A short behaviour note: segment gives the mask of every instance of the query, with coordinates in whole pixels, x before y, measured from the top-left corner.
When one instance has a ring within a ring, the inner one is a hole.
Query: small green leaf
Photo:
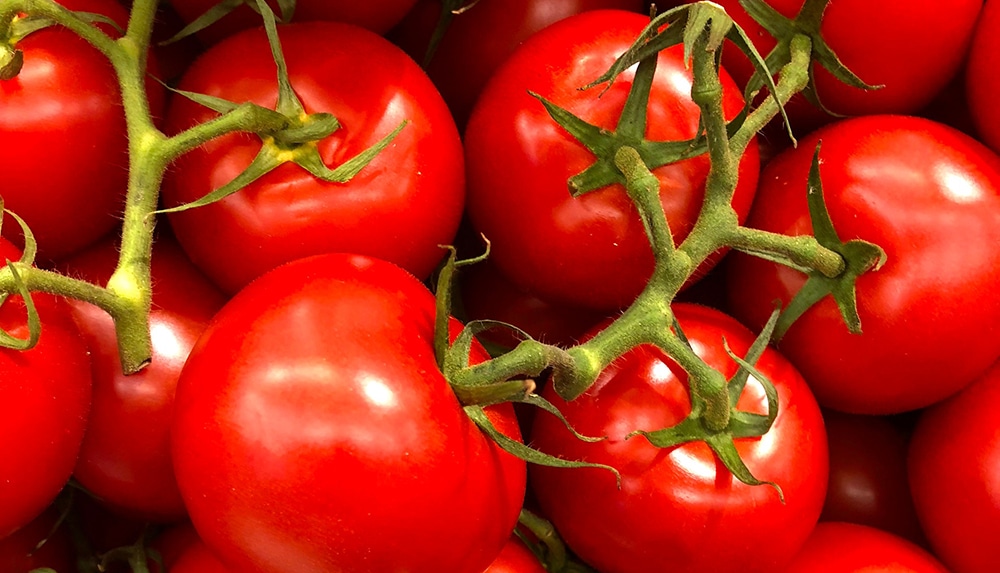
[[[778,484],[768,481],[762,481],[756,478],[745,464],[737,451],[733,438],[725,434],[715,434],[706,440],[707,444],[735,477],[744,484],[755,486],[765,485],[771,486],[778,494],[782,504],[786,503],[783,492]]]
[[[621,475],[618,470],[610,466],[582,461],[567,460],[547,454],[524,444],[507,436],[498,430],[480,406],[466,406],[465,411],[477,426],[501,448],[512,455],[529,463],[550,467],[563,468],[592,468],[601,469],[611,472],[615,477],[617,487],[621,488]]]
[[[259,179],[285,162],[287,161],[281,158],[278,150],[272,145],[265,144],[247,169],[242,172],[227,184],[194,201],[176,207],[159,210],[155,213],[166,213],[179,212],[207,205],[219,201],[240,190]]]
[[[300,117],[305,114],[305,109],[291,85],[284,56],[282,50],[274,13],[264,0],[254,0],[259,11],[263,18],[265,31],[267,36],[273,59],[277,68],[278,90],[278,97],[275,108],[280,113],[290,118]]]
[[[295,163],[321,180],[334,183],[347,183],[365,167],[395,139],[408,123],[408,120],[403,120],[394,130],[370,147],[349,159],[336,168],[331,170],[324,164],[315,146],[305,147],[300,148],[294,159]]]
[[[771,381],[758,370],[754,364],[735,355],[724,340],[725,351],[740,367],[740,371],[753,376],[764,389],[768,404],[767,425],[768,430],[779,412],[779,400],[776,388]],[[768,325],[757,339],[750,351],[749,355],[758,355],[754,357],[754,363],[764,348],[753,348],[763,341],[764,347],[769,339],[777,317],[777,313],[773,313]],[[734,391],[731,395],[732,407],[735,408],[735,404],[738,400],[738,395]],[[746,379],[745,375],[741,386],[745,385]],[[743,387],[739,387],[740,393]]]
[[[733,355],[725,339],[723,340],[726,351],[740,366],[737,372],[729,381],[730,388],[731,406],[735,407],[751,373],[759,380],[762,380],[753,369],[753,365],[755,365],[766,349],[771,339],[780,314],[780,307],[774,310],[765,325],[748,350],[744,359],[739,359]],[[749,368],[743,366],[744,361],[751,366]]]
[[[244,0],[223,0],[214,5],[183,28],[170,38],[161,42],[160,45],[168,45],[179,41],[205,29],[218,21],[237,8],[245,4]]]
[[[30,292],[24,283],[14,262],[8,261],[6,267],[12,275],[16,290],[23,300],[27,316],[28,335],[25,339],[18,338],[5,331],[0,330],[0,347],[22,351],[31,349],[37,344],[41,331],[40,320]],[[8,295],[0,296],[0,306],[8,300]]]
[[[556,417],[564,426],[568,430],[573,434],[576,439],[590,443],[605,441],[608,436],[594,437],[586,436],[580,433],[574,428],[557,407],[540,395],[532,393],[517,401],[518,402],[534,406]]]
[[[628,434],[627,438],[638,436],[643,436],[653,445],[659,448],[669,448],[696,441],[705,441],[709,434],[701,420],[695,415],[690,415],[682,421],[670,427],[652,431],[636,430]]]
[[[276,0],[281,14],[280,19],[282,23],[289,23],[293,19],[296,6],[296,0]]]

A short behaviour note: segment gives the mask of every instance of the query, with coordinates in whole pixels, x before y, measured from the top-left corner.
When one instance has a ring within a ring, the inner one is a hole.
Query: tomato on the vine
[[[633,80],[634,70],[622,73],[602,96],[603,86],[582,91],[578,89],[600,77],[637,38],[649,19],[638,13],[601,9],[574,16],[551,25],[529,39],[499,69],[484,89],[465,132],[468,179],[468,212],[473,225],[492,242],[492,259],[507,277],[540,298],[603,310],[614,310],[628,305],[641,291],[653,270],[653,255],[638,212],[619,183],[573,198],[566,181],[595,163],[594,155],[554,122],[529,89],[602,129],[614,129]],[[684,62],[682,46],[660,52],[648,108],[647,139],[660,141],[693,139],[699,127],[699,109],[691,99],[691,72]],[[704,155],[653,170],[661,183],[661,200],[675,240],[680,241],[689,233],[700,210],[709,161]],[[742,217],[749,210],[759,170],[756,144],[752,144],[740,163],[734,207]],[[724,108],[732,117],[743,107],[742,95],[723,71]]]
[[[57,259],[89,245],[111,230],[120,219],[128,177],[127,135],[118,81],[110,62],[100,52],[78,36],[57,26],[31,32],[14,46],[23,53],[24,66],[13,79],[0,80],[0,155],[0,191],[5,207],[18,214],[27,222],[37,241],[39,256],[45,259]],[[126,10],[115,0],[60,0],[60,4],[71,10],[100,14],[124,27],[128,19]],[[163,102],[163,88],[152,80],[147,83],[153,115],[160,114]],[[12,224],[3,226],[3,236],[15,242],[21,240],[19,226]],[[113,27],[101,23],[100,28],[110,35],[115,33]]]
[[[328,252],[353,252],[386,259],[425,279],[444,256],[440,245],[451,243],[457,230],[464,202],[464,173],[461,142],[446,105],[424,72],[402,51],[379,36],[358,27],[332,22],[312,22],[279,27],[291,85],[308,113],[328,112],[336,116],[343,127],[315,144],[327,166],[337,166],[389,135],[404,119],[408,122],[394,140],[346,184],[325,183],[293,163],[284,164],[236,193],[210,205],[171,214],[169,220],[178,239],[195,264],[226,292],[234,292],[269,269],[300,257]],[[242,32],[211,48],[194,63],[182,80],[179,88],[239,102],[250,101],[273,109],[278,93],[275,67],[263,28]],[[249,165],[262,146],[257,136],[232,134],[218,138],[181,157],[173,166],[162,191],[165,205],[172,207],[195,200],[230,182]],[[216,117],[216,113],[180,96],[171,102],[166,130],[171,134]]]
[[[282,266],[252,282],[223,308],[193,349],[178,384],[172,448],[178,482],[192,521],[204,541],[230,567],[240,572],[271,573],[307,570],[361,573],[387,571],[481,573],[498,554],[517,522],[525,487],[525,464],[488,439],[467,415],[436,364],[433,347],[435,299],[412,275],[387,262],[354,255],[332,254],[306,258]],[[486,410],[500,431],[520,439],[510,404]],[[483,360],[486,354],[479,348],[471,359]]]
[[[954,0],[947,3],[855,0],[838,0],[827,4],[820,29],[823,39],[843,64],[862,80],[879,89],[867,90],[845,85],[822,66],[815,64],[813,76],[820,101],[832,112],[851,116],[893,113],[914,113],[929,103],[960,71],[983,0]],[[762,55],[766,55],[775,45],[775,39],[748,15],[740,0],[717,0],[746,32]],[[788,109],[794,127],[810,129],[833,118],[796,95]],[[733,46],[725,46],[723,61],[739,84],[744,86],[754,71],[749,60]],[[766,0],[768,5],[787,18],[795,17],[804,4],[804,0]]]
[[[469,9],[453,18],[426,69],[448,103],[459,125],[464,125],[479,94],[496,69],[529,37],[549,25],[564,18],[590,10],[605,9],[617,9],[641,12],[645,3],[641,0],[478,0]],[[442,0],[419,0],[398,26],[390,33],[389,38],[401,46],[417,61],[422,61],[441,13]]]
[[[170,456],[169,433],[177,381],[188,354],[215,311],[223,305],[224,297],[189,262],[169,235],[161,234],[154,244],[152,263],[153,304],[148,320],[152,345],[151,363],[138,373],[126,376],[122,372],[113,320],[106,312],[84,301],[70,300],[74,317],[90,350],[93,379],[92,410],[74,474],[80,484],[107,506],[134,518],[158,522],[174,522],[186,516],[186,510],[177,487]],[[106,240],[60,264],[61,271],[97,284],[105,284],[113,272],[119,251],[114,241]]]
[[[83,438],[91,403],[90,358],[64,300],[48,294],[34,293],[32,298],[41,322],[41,332],[37,344],[27,351],[0,348],[0,436],[8,437],[0,441],[0,520],[0,538],[5,537],[33,520],[45,510],[68,481],[75,465]],[[0,329],[20,339],[26,339],[29,334],[24,300],[19,296],[11,296],[0,308]],[[0,260],[19,260],[20,254],[8,241],[0,238]]]
[[[530,442],[541,451],[562,457],[609,465],[621,471],[620,489],[611,473],[601,469],[558,469],[539,466],[530,467],[531,486],[542,509],[571,549],[581,558],[604,573],[729,571],[762,572],[780,571],[806,539],[819,518],[827,483],[827,446],[821,413],[808,387],[795,368],[774,350],[766,350],[756,366],[776,386],[780,410],[771,428],[762,438],[736,439],[736,448],[755,477],[777,483],[784,493],[784,503],[772,487],[747,485],[737,480],[703,441],[660,450],[641,436],[625,437],[635,430],[656,431],[679,423],[691,412],[686,374],[659,349],[644,344],[631,350],[609,366],[587,392],[572,402],[561,401],[548,385],[543,391],[579,433],[591,436],[608,436],[603,442],[587,443],[571,435],[557,418],[541,414],[535,418]],[[730,377],[738,368],[726,351],[726,343],[738,355],[744,355],[755,337],[734,319],[710,308],[686,304],[674,304],[677,319],[696,352],[711,367]],[[764,390],[753,378],[740,396],[738,409],[766,413]]]
[[[1000,324],[1000,249],[1000,158],[977,141],[953,129],[925,119],[902,116],[869,116],[841,121],[815,132],[772,160],[764,169],[755,207],[747,226],[796,236],[813,232],[807,207],[807,178],[816,146],[821,141],[820,170],[828,213],[841,240],[860,239],[880,245],[887,255],[883,268],[860,275],[855,288],[862,335],[849,334],[834,300],[828,296],[806,311],[790,328],[778,347],[799,368],[824,407],[852,413],[877,414],[897,413],[924,407],[957,392],[985,371],[1000,355],[1000,346],[992,342],[996,324]],[[733,312],[748,325],[763,325],[775,299],[788,302],[806,280],[804,273],[742,254],[730,260],[729,289]]]

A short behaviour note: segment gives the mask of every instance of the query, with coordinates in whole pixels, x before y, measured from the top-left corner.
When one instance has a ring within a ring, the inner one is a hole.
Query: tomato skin
[[[986,2],[977,25],[968,57],[965,81],[968,107],[978,134],[982,141],[995,150],[1000,150],[1000,111],[995,104],[995,95],[1000,89],[1000,83],[995,72],[1000,64],[1000,5],[995,1]]]
[[[924,411],[914,432],[909,451],[909,478],[917,512],[933,551],[955,573],[993,572],[1000,568],[1000,557],[990,548],[1000,532],[1000,479],[995,469],[1000,461],[1000,434],[996,421],[996,406],[1000,400],[1000,365],[994,365],[976,382],[953,397]]]
[[[90,350],[93,379],[92,411],[74,475],[81,485],[115,511],[143,521],[173,522],[185,517],[187,513],[176,484],[170,455],[169,432],[178,377],[191,348],[225,298],[185,258],[174,241],[161,234],[154,243],[151,277],[154,285],[153,306],[149,316],[152,347],[152,362],[140,372],[126,377],[122,372],[113,322],[106,312],[85,302],[69,300],[74,317]],[[60,271],[101,285],[107,282],[116,264],[119,252],[114,240],[107,240],[60,264]]]
[[[380,34],[387,32],[401,19],[414,4],[415,0],[366,0],[362,2],[350,0],[297,0],[292,22],[321,21],[336,21],[359,26]],[[262,17],[254,12],[247,6],[241,6],[220,20],[198,33],[198,37],[209,44],[214,44],[240,31],[256,27],[262,25]],[[185,22],[191,22],[219,3],[213,0],[169,0],[169,4]],[[279,17],[280,13],[276,2],[271,1],[267,3]]]
[[[517,537],[512,535],[496,559],[483,573],[545,573],[546,569],[532,552]]]
[[[896,422],[884,417],[851,415],[827,410],[824,414],[830,457],[830,477],[821,520],[855,523],[879,528],[919,544],[926,543],[916,515],[907,477],[906,460],[909,436]]]
[[[111,65],[102,54],[76,35],[57,26],[29,34],[15,46],[24,54],[24,67],[14,79],[0,81],[0,148],[7,150],[0,155],[0,172],[4,173],[2,190],[4,206],[22,217],[28,224],[37,240],[40,259],[56,259],[85,247],[112,229],[120,219],[127,182],[128,157],[125,121],[117,80]],[[106,15],[123,26],[127,23],[127,11],[114,0],[59,0],[67,8]],[[162,104],[162,88],[150,83],[153,113],[160,113]],[[3,237],[16,242],[22,242],[19,225],[12,223],[3,227]],[[102,26],[106,32],[112,33],[110,26]]]
[[[878,529],[862,525],[836,522],[825,522],[818,525],[785,573],[864,573],[877,571],[881,573],[948,573],[947,569],[929,553],[909,541]]]
[[[968,49],[976,19],[983,4],[983,0],[957,0],[944,5],[933,1],[909,2],[896,1],[838,0],[827,5],[821,30],[824,39],[845,66],[870,85],[882,85],[880,89],[867,91],[843,84],[820,66],[814,65],[815,80],[820,99],[829,110],[845,115],[902,114],[913,113],[927,105],[959,71]],[[763,56],[775,46],[775,40],[748,15],[737,0],[717,1],[748,34]],[[794,125],[807,130],[833,119],[800,97],[796,97],[789,111]],[[745,85],[753,71],[750,61],[733,46],[725,46],[723,58],[724,64],[740,85]],[[794,17],[802,7],[804,0],[766,0],[768,4],[786,17]]]
[[[554,122],[528,90],[534,91],[591,123],[613,130],[631,84],[632,72],[626,72],[598,99],[602,87],[580,92],[578,88],[596,79],[630,46],[649,19],[639,14],[624,11],[598,10],[563,19],[527,40],[498,70],[481,95],[464,134],[469,185],[468,212],[474,227],[492,241],[492,261],[514,282],[542,299],[607,311],[627,306],[645,285],[653,269],[653,255],[636,209],[618,184],[573,199],[567,188],[567,179],[593,164],[594,156]],[[684,67],[681,48],[661,52],[651,97],[647,135],[652,140],[683,140],[693,137],[698,125],[699,109],[690,99],[690,71]],[[691,229],[702,202],[704,181],[708,168],[708,157],[702,156],[654,171],[662,183],[661,197],[674,237],[681,241]],[[738,213],[746,213],[752,199],[758,169],[756,145],[752,145],[740,164],[740,181],[733,204]],[[733,115],[742,107],[742,96],[727,75],[723,74],[725,110]]]
[[[303,570],[369,572],[397,570],[481,573],[500,551],[514,527],[524,498],[525,463],[500,450],[468,418],[436,366],[432,346],[434,310],[433,295],[416,279],[390,263],[360,256],[333,254],[301,259],[266,274],[238,294],[223,308],[192,351],[178,385],[172,449],[178,481],[193,523],[204,541],[232,570],[267,573]],[[497,427],[509,436],[520,437],[510,405],[491,410]]]
[[[0,539],[6,537],[41,514],[68,481],[77,458],[86,425],[91,403],[90,357],[63,299],[35,292],[32,298],[40,318],[42,331],[37,346],[25,352],[0,348],[0,436],[18,436],[0,441],[0,521]],[[23,299],[13,295],[0,309],[0,328],[18,338],[27,338],[28,332]],[[18,260],[21,254],[6,239],[0,239],[0,260]]]
[[[859,276],[856,292],[863,335],[849,334],[830,296],[813,306],[789,330],[778,347],[804,374],[822,406],[851,413],[886,414],[921,408],[951,395],[980,375],[1000,355],[1000,348],[991,342],[994,327],[1000,320],[1000,300],[994,294],[1000,281],[1000,211],[1000,158],[965,134],[928,120],[902,116],[872,116],[837,122],[801,140],[797,149],[785,151],[765,166],[757,196],[761,207],[750,214],[748,226],[795,236],[812,232],[806,205],[806,182],[815,146],[822,139],[821,174],[828,211],[841,240],[861,239],[880,245],[888,256],[882,269]],[[775,299],[787,302],[805,281],[803,274],[741,254],[730,259],[730,299],[735,315],[749,325],[763,325]],[[957,356],[960,360],[941,360],[941,356]]]
[[[356,252],[390,260],[422,278],[430,274],[444,254],[439,245],[453,241],[464,205],[464,174],[461,142],[446,105],[421,69],[400,50],[382,38],[360,28],[332,22],[316,22],[282,26],[280,35],[292,85],[308,112],[331,112],[344,127],[317,144],[326,165],[338,166],[392,132],[404,120],[410,121],[393,142],[347,184],[324,183],[293,163],[283,165],[237,193],[211,205],[171,215],[169,219],[176,236],[195,264],[226,292],[233,293],[258,275],[292,259],[327,252]],[[262,28],[241,33],[207,51],[184,75],[180,88],[241,102],[248,100],[273,109],[277,94],[274,66]],[[194,200],[234,179],[251,161],[262,145],[257,137],[238,134],[218,138],[177,160],[162,189],[165,205],[174,206]],[[169,110],[166,130],[172,134],[213,117],[215,113],[183,98],[175,98]]]
[[[464,126],[479,94],[497,68],[529,37],[549,25],[564,18],[590,10],[605,9],[617,9],[641,12],[645,3],[640,0],[480,0],[475,6],[453,19],[432,60],[426,68],[429,75],[441,91],[459,125]],[[441,0],[420,0],[388,37],[404,48],[416,61],[422,61],[440,14],[442,4]]]
[[[686,382],[678,378],[680,369],[657,349],[643,345],[626,354],[606,369],[587,393],[570,403],[559,400],[549,386],[542,393],[560,408],[573,427],[585,435],[610,437],[603,442],[585,443],[571,436],[554,417],[539,414],[534,423],[530,442],[540,450],[562,457],[612,465],[623,474],[620,491],[609,471],[594,469],[556,469],[537,466],[530,467],[531,484],[541,507],[574,553],[603,573],[727,571],[776,572],[791,559],[817,522],[824,498],[827,476],[827,445],[820,411],[806,384],[792,366],[775,351],[767,349],[756,366],[777,386],[781,411],[768,434],[760,439],[740,440],[735,444],[747,466],[759,479],[776,481],[784,491],[785,505],[770,486],[746,486],[732,476],[704,443],[698,442],[660,451],[642,437],[624,438],[635,429],[656,430],[680,422],[690,411]],[[753,335],[733,319],[707,307],[676,303],[674,312],[695,349],[710,366],[730,377],[737,368],[724,351],[723,336],[739,356],[753,343]],[[740,410],[766,412],[762,388],[751,382],[740,398]]]

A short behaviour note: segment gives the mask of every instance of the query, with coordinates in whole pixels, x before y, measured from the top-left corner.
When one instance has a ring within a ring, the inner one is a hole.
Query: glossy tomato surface
[[[818,523],[818,525],[785,573],[948,573],[947,569],[927,551],[904,539],[875,528],[854,524],[836,522]]]
[[[169,445],[169,429],[172,418],[176,385],[187,356],[215,310],[222,306],[224,298],[186,259],[169,235],[161,235],[154,245],[152,261],[153,305],[149,318],[153,361],[140,372],[127,376],[122,373],[113,321],[106,312],[85,302],[70,300],[74,317],[90,350],[93,378],[92,411],[74,475],[80,484],[107,506],[136,519],[158,522],[174,522],[186,516],[186,510],[175,480]],[[113,241],[107,240],[60,264],[62,272],[104,285],[110,277],[118,257],[118,250]]]
[[[426,69],[448,103],[459,125],[464,125],[480,92],[495,71],[527,38],[554,22],[585,11],[601,9],[619,9],[640,12],[645,4],[642,0],[479,0],[474,6],[453,18]],[[442,0],[420,0],[389,36],[417,61],[423,60],[442,9]]]
[[[306,258],[278,268],[243,290],[224,307],[194,348],[178,384],[172,448],[178,482],[193,523],[204,541],[231,568],[240,572],[347,571],[359,573],[388,571],[482,573],[505,544],[518,517],[525,489],[525,465],[490,441],[467,416],[435,363],[433,348],[434,298],[420,282],[394,265],[365,257],[336,254]],[[499,430],[520,437],[510,406],[491,411]]]
[[[852,413],[883,414],[918,409],[945,398],[976,379],[1000,354],[1000,347],[992,342],[995,325],[1000,323],[1000,299],[994,295],[1000,282],[1000,188],[1000,158],[965,134],[928,120],[902,116],[871,116],[838,122],[801,140],[797,148],[783,152],[764,168],[756,206],[747,223],[751,227],[793,235],[812,233],[806,198],[807,176],[817,142],[822,141],[821,174],[829,215],[842,240],[861,239],[880,245],[888,257],[881,270],[864,274],[857,280],[857,302],[863,335],[849,334],[831,297],[811,307],[789,330],[778,347],[800,369],[823,406]],[[730,297],[734,313],[749,325],[763,325],[775,299],[789,301],[805,281],[805,274],[741,254],[730,261]]]
[[[0,81],[0,148],[5,150],[0,156],[0,170],[3,174],[2,193],[5,207],[21,216],[28,224],[37,240],[40,259],[55,259],[76,251],[97,240],[117,224],[123,207],[128,173],[126,126],[117,80],[112,66],[102,54],[76,35],[60,27],[51,27],[29,34],[14,46],[23,52],[24,66],[15,78]],[[126,10],[115,0],[59,0],[65,8],[104,15],[124,27],[128,18]],[[162,87],[150,81],[154,114],[162,110]],[[4,237],[20,242],[20,227],[13,223],[3,226]],[[106,33],[113,33],[111,26],[101,26]]]
[[[702,441],[660,450],[641,436],[626,438],[632,430],[660,430],[680,422],[691,412],[685,373],[671,360],[652,346],[639,346],[611,364],[585,394],[570,403],[559,400],[549,386],[542,393],[560,408],[572,426],[585,435],[609,437],[604,441],[589,444],[572,436],[555,417],[539,414],[534,421],[530,442],[542,451],[565,458],[607,464],[621,471],[621,489],[610,472],[599,469],[559,469],[531,466],[531,484],[542,509],[575,553],[603,573],[734,571],[763,572],[780,571],[802,545],[819,518],[827,483],[827,445],[821,414],[813,396],[795,368],[774,350],[766,350],[756,367],[777,387],[780,410],[771,430],[761,438],[737,440],[736,447],[749,469],[758,479],[776,482],[784,492],[785,504],[771,487],[746,485],[736,480]],[[734,319],[706,307],[678,303],[674,308],[678,320],[696,351],[708,365],[731,377],[738,368],[725,352],[723,338],[737,355],[744,355],[755,337]],[[766,400],[761,385],[752,380],[741,395],[738,409],[766,414]]]
[[[927,105],[961,69],[982,4],[983,0],[956,0],[943,4],[932,0],[909,1],[892,0],[876,2],[864,0],[838,0],[829,3],[824,13],[821,34],[829,47],[845,66],[870,85],[882,87],[874,90],[864,90],[843,84],[821,66],[814,64],[814,76],[820,100],[833,112],[850,116],[892,113],[913,113]],[[737,0],[718,0],[738,24],[744,28],[763,56],[775,46],[775,41],[760,25],[753,21]],[[832,118],[797,96],[789,110],[794,125],[807,130]],[[749,61],[734,46],[726,46],[723,61],[740,85],[744,85],[754,71]],[[767,0],[767,4],[786,17],[793,18],[804,4],[803,0]]]
[[[952,398],[925,411],[922,415],[915,431],[909,454],[909,478],[918,515],[934,552],[956,573],[984,573],[1000,569],[1000,556],[990,549],[992,542],[1000,533],[1000,474],[996,470],[1000,462],[1000,427],[997,423],[996,409],[1000,399],[1000,365],[994,365],[982,378]]]
[[[0,538],[5,537],[33,520],[45,510],[68,481],[77,459],[87,422],[91,401],[90,358],[64,300],[47,294],[35,293],[32,298],[41,322],[41,334],[37,344],[28,351],[0,348],[0,435],[7,437],[0,441],[0,520]],[[11,296],[0,308],[0,329],[20,339],[29,337],[24,301],[18,296]],[[21,254],[6,239],[0,239],[0,260],[19,260]]]
[[[444,255],[439,245],[451,243],[458,227],[464,201],[462,144],[446,105],[424,72],[404,53],[384,39],[358,27],[332,22],[313,22],[281,27],[281,40],[292,86],[308,112],[329,112],[338,117],[343,127],[317,144],[325,164],[335,167],[389,135],[404,120],[408,122],[393,142],[347,184],[323,183],[295,164],[285,164],[223,201],[170,216],[171,227],[191,259],[224,291],[234,292],[270,268],[299,257],[328,252],[355,252],[390,260],[424,279]],[[277,96],[275,68],[263,30],[249,30],[216,45],[195,62],[181,82],[181,88],[239,102],[250,101],[273,109]],[[163,190],[166,205],[175,206],[195,200],[228,183],[250,164],[262,146],[258,137],[237,134],[219,138],[182,157],[173,167]],[[172,134],[216,116],[213,112],[179,96],[170,106],[167,129]]]
[[[512,280],[540,298],[608,311],[628,305],[644,286],[653,269],[653,256],[638,213],[620,185],[609,186],[576,198],[570,195],[566,180],[594,163],[594,156],[553,121],[529,89],[597,126],[613,130],[621,113],[635,70],[624,72],[602,96],[602,86],[584,91],[577,89],[597,79],[636,38],[649,19],[631,11],[596,10],[562,20],[530,38],[497,72],[480,97],[464,136],[469,180],[469,215],[474,227],[492,241],[493,262]],[[653,140],[685,140],[694,137],[698,127],[699,109],[690,99],[691,80],[679,47],[661,53],[650,98],[647,137]],[[661,184],[661,200],[675,238],[681,241],[691,229],[701,206],[709,160],[703,156],[655,170]],[[734,206],[738,213],[747,213],[756,183],[758,164],[756,146],[752,146],[741,163]],[[723,74],[725,110],[734,115],[742,106],[742,96],[727,75]]]

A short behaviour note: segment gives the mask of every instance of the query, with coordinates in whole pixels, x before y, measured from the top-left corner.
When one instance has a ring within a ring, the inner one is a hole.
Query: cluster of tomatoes
[[[298,1],[292,23],[277,27],[289,82],[306,113],[332,113],[340,128],[309,145],[333,169],[403,129],[347,183],[322,182],[296,164],[283,163],[218,202],[161,216],[152,256],[151,363],[136,374],[123,375],[115,323],[93,303],[39,291],[0,305],[0,327],[13,338],[31,338],[24,314],[37,311],[43,330],[33,349],[0,351],[0,569],[3,573],[124,571],[169,573],[410,572],[484,573],[702,571],[877,571],[979,573],[1000,570],[991,542],[1000,532],[1000,425],[993,413],[1000,398],[1000,344],[992,339],[1000,312],[1000,117],[992,97],[1000,87],[1000,0],[957,0],[947,4],[884,2],[792,0],[719,0],[765,56],[783,26],[757,24],[747,12],[803,32],[809,10],[824,15],[809,96],[796,95],[786,108],[796,143],[773,121],[739,159],[732,208],[746,226],[792,236],[812,233],[806,186],[816,149],[828,215],[841,239],[870,241],[885,251],[885,264],[856,278],[856,304],[863,334],[850,334],[831,296],[810,307],[754,366],[776,388],[778,415],[764,437],[733,436],[738,458],[754,476],[776,487],[743,484],[702,441],[657,448],[654,433],[683,423],[693,409],[685,371],[659,348],[638,345],[613,362],[581,398],[563,401],[540,375],[538,391],[565,417],[509,404],[463,405],[442,373],[434,345],[437,302],[428,285],[449,244],[471,257],[491,243],[487,261],[460,268],[454,313],[464,320],[491,319],[517,326],[481,333],[495,355],[527,336],[566,347],[593,336],[642,292],[655,263],[643,222],[619,183],[574,196],[567,183],[595,165],[595,153],[557,124],[542,99],[604,132],[617,128],[636,70],[587,90],[635,41],[649,21],[649,3],[636,0],[486,0],[458,3],[443,36],[434,36],[443,11],[440,0]],[[21,68],[0,82],[0,197],[34,234],[39,268],[105,286],[118,263],[121,213],[133,178],[119,83],[104,55],[58,24],[18,36],[0,22],[0,38],[24,55]],[[148,111],[167,137],[184,133],[220,115],[182,92],[274,108],[281,96],[269,39],[249,1],[191,37],[151,47]],[[709,260],[673,304],[678,328],[701,359],[730,379],[779,300],[788,305],[810,277],[802,270],[735,251]],[[223,188],[256,162],[266,137],[240,131],[213,138],[172,162],[162,183],[161,207],[180,207]],[[647,105],[646,140],[690,141],[702,127],[683,46],[661,51]],[[677,243],[694,231],[711,163],[704,155],[654,169],[666,218]],[[115,38],[128,26],[130,3],[113,0],[56,0]],[[742,110],[750,61],[729,45],[722,54],[723,109],[732,119]],[[215,0],[171,0],[160,7],[154,38],[163,41],[216,5]],[[764,416],[774,401],[752,377],[734,407]],[[568,563],[546,531],[517,524],[525,507],[551,521],[572,556]],[[19,261],[25,232],[7,215],[0,252]],[[512,453],[525,445],[583,468],[532,465]],[[829,54],[874,90],[845,85]],[[469,362],[489,361],[486,349],[474,342]]]

